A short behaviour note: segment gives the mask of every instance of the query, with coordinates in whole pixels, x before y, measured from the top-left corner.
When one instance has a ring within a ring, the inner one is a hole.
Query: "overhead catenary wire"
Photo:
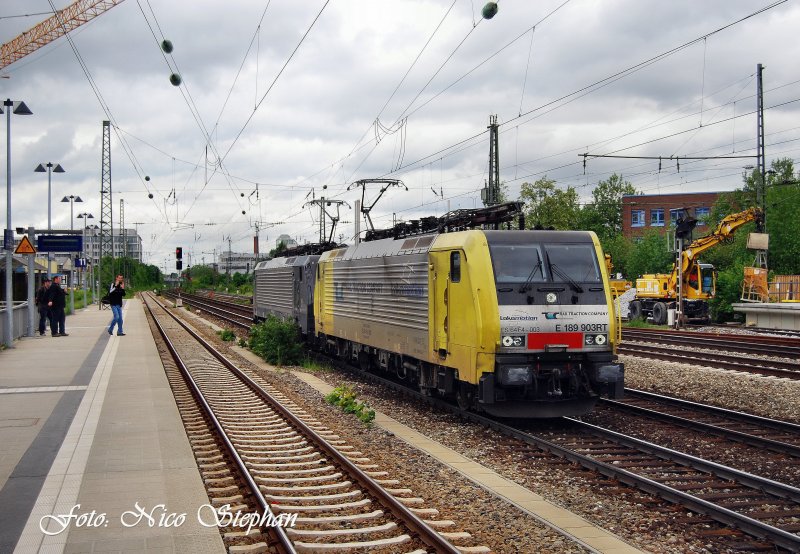
[[[144,180],[144,173],[141,169],[132,150],[126,142],[123,137],[116,129],[116,120],[109,106],[103,97],[101,92],[81,54],[69,33],[64,33],[75,57],[104,113],[111,123],[111,127],[115,129],[115,133],[120,141],[124,151],[129,159],[140,180],[144,185],[147,190],[148,187]],[[61,20],[60,12],[54,7],[53,0],[47,0],[54,14],[58,15],[60,25],[65,26],[65,22]],[[155,199],[153,202],[159,210],[161,209]]]

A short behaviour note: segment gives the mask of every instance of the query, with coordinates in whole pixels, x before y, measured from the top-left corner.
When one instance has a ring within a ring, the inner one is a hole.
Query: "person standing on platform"
[[[69,335],[65,332],[65,320],[66,292],[61,288],[60,281],[60,275],[55,275],[47,292],[48,306],[50,314],[51,335],[54,337]]]
[[[48,290],[51,282],[49,278],[45,278],[41,286],[36,293],[35,300],[40,314],[38,329],[40,335],[44,337],[47,324],[49,320],[48,296]]]
[[[122,299],[126,294],[123,276],[122,275],[118,275],[109,293],[109,301],[113,314],[113,318],[107,331],[109,335],[113,334],[114,325],[117,324],[117,336],[125,336],[123,330]]]

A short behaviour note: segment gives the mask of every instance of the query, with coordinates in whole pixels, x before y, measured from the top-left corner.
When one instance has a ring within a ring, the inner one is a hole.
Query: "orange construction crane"
[[[20,59],[84,24],[124,1],[125,0],[76,0],[75,2],[55,13],[50,17],[0,47],[0,70]]]

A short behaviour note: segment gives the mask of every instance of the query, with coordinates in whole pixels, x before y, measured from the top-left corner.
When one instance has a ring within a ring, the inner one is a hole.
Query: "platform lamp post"
[[[70,231],[74,231],[74,223],[73,208],[75,202],[83,202],[80,196],[70,195],[68,196],[64,196],[61,201],[62,203],[69,202],[70,204]],[[70,266],[70,313],[74,315],[74,258],[72,258]],[[70,253],[71,258],[74,253]]]
[[[51,223],[51,172],[60,173],[64,173],[65,171],[60,164],[54,164],[49,161],[46,165],[40,164],[35,168],[34,172],[48,172],[48,231],[52,230]],[[47,254],[47,278],[51,279],[51,263],[52,255],[49,251]]]
[[[7,347],[13,347],[13,254],[14,246],[11,210],[11,113],[18,115],[33,115],[24,102],[7,99],[3,103],[3,107],[7,116],[7,180],[6,184],[7,202],[7,224],[4,236],[4,246],[6,253],[5,287],[6,299],[6,321],[3,340]]]
[[[86,257],[85,255],[87,250],[86,245],[86,229],[88,225],[88,219],[93,219],[94,217],[91,213],[84,213],[77,214],[76,218],[83,219],[82,232],[82,249],[81,256],[85,261]],[[87,290],[87,277],[86,273],[87,269],[84,265],[81,270],[83,284],[84,306],[85,307],[89,304]]]

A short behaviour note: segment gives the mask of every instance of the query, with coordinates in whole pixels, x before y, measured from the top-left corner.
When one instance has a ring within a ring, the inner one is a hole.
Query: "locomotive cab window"
[[[547,280],[548,270],[543,263],[543,257],[540,245],[534,244],[500,244],[490,245],[491,258],[496,282],[500,284],[514,284],[527,282],[534,283],[541,283]]]
[[[579,283],[598,283],[602,282],[600,270],[593,244],[574,244],[562,243],[560,244],[547,244],[546,249],[548,265],[553,274],[553,279],[571,279]]]
[[[460,252],[451,252],[450,257],[450,281],[454,283],[460,282],[461,270],[461,265]]]

